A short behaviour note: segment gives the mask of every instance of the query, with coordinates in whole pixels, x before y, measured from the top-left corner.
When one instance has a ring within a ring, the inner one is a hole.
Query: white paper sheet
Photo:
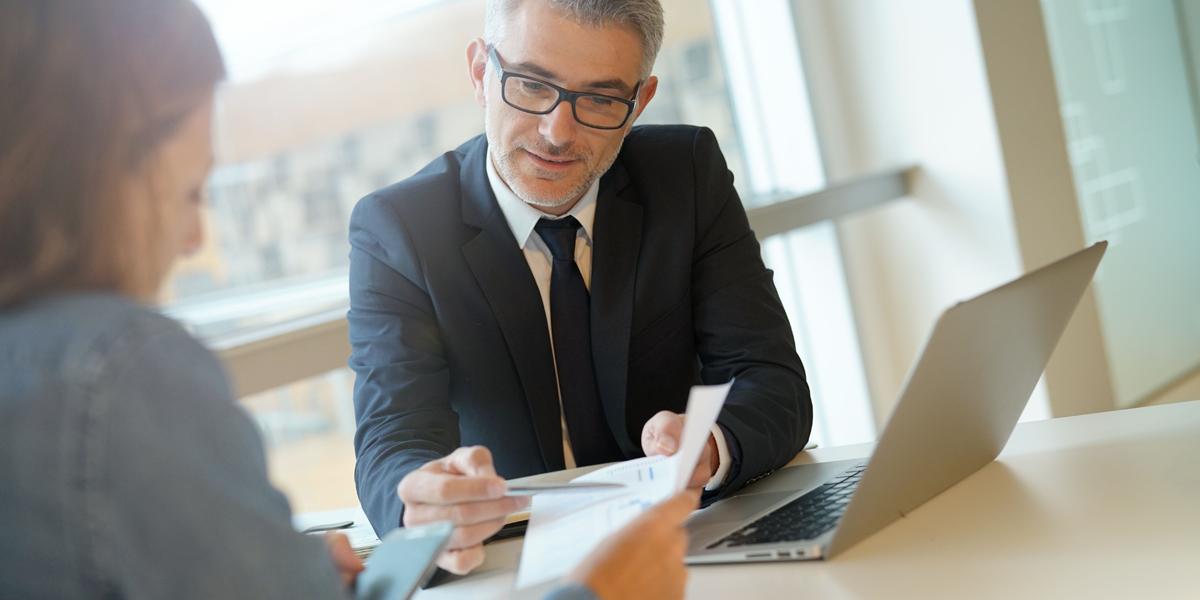
[[[685,488],[707,442],[709,433],[719,414],[732,383],[722,385],[693,387],[690,394],[680,447],[675,455],[646,457],[612,465],[575,479],[576,481],[625,483],[626,487],[620,490],[585,494],[540,494],[533,497],[530,522],[525,536],[516,587],[522,589],[564,576],[579,563],[604,539],[651,506],[668,498]]]

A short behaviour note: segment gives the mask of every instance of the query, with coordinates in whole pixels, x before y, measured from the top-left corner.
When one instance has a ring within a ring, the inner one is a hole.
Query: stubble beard
[[[623,136],[616,151],[604,159],[603,164],[594,164],[590,153],[586,149],[572,152],[572,147],[557,147],[540,138],[532,142],[518,139],[514,140],[511,147],[501,147],[497,142],[499,135],[495,130],[490,115],[485,112],[485,133],[496,160],[496,166],[510,190],[523,201],[534,206],[544,208],[557,208],[569,203],[584,194],[596,180],[609,170],[614,163],[623,145]],[[549,196],[539,193],[531,186],[526,184],[516,165],[520,153],[527,150],[545,156],[577,160],[590,167],[582,180],[567,192],[561,195]]]

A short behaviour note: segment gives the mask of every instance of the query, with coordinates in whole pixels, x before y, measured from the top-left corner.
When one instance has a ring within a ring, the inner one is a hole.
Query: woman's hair
[[[122,188],[128,176],[140,169],[189,114],[210,98],[215,85],[224,75],[224,67],[209,24],[192,0],[0,0],[0,308],[55,291],[90,289],[130,290],[134,283],[128,280],[147,259],[136,255],[158,245],[144,241],[147,236],[164,235],[160,228],[132,232],[131,216],[135,209],[155,211],[155,207],[133,207]]]

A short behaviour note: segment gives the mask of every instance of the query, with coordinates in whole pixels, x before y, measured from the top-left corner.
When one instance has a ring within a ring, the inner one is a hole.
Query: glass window
[[[467,75],[464,46],[483,31],[484,0],[196,0],[211,19],[229,67],[229,78],[218,90],[215,138],[218,162],[209,186],[206,241],[201,253],[177,266],[165,293],[169,311],[203,337],[270,325],[347,305],[348,223],[352,208],[365,194],[410,176],[433,159],[483,131],[483,112],[475,103]],[[653,73],[661,79],[658,92],[637,123],[686,123],[714,130],[747,208],[821,187],[825,182],[791,15],[787,0],[663,0],[667,34]],[[874,427],[834,228],[826,224],[775,237],[763,244],[767,263],[773,268],[812,382],[818,417],[813,439],[824,445],[871,440]],[[264,431],[275,483],[287,492],[299,513],[354,505],[352,373],[340,370],[243,400]]]
[[[352,208],[361,197],[411,175],[438,156],[483,132],[483,112],[474,102],[465,64],[465,44],[482,33],[485,0],[196,0],[211,20],[230,73],[218,90],[215,137],[218,164],[209,183],[206,238],[202,251],[176,267],[165,292],[168,313],[188,324],[201,338],[274,324],[347,305],[348,225]],[[288,494],[297,513],[356,505],[354,486],[352,372],[340,370],[242,400],[264,432],[274,483]],[[748,197],[743,159],[712,16],[706,0],[663,0],[667,33],[653,73],[661,79],[658,92],[637,123],[642,124],[685,123],[708,126],[715,132],[743,197]]]
[[[380,0],[284,2],[277,0],[198,0],[212,21],[231,73],[219,90],[216,131],[218,162],[209,186],[208,235],[203,252],[177,267],[166,292],[169,303],[192,304],[216,298],[230,299],[229,290],[287,290],[316,278],[345,279],[349,248],[347,237],[349,215],[356,201],[370,192],[410,176],[433,159],[483,131],[482,110],[475,104],[467,76],[464,47],[482,31],[485,0]],[[744,168],[711,17],[704,0],[666,0],[666,39],[654,71],[662,83],[638,123],[698,123],[714,129],[739,183]],[[257,324],[262,315],[246,315]]]
[[[827,182],[813,120],[793,16],[788,0],[712,0],[721,46],[732,87],[733,108],[743,148],[752,166],[748,174],[752,191],[745,204],[751,208],[794,197],[824,187]],[[804,363],[814,404],[814,420],[811,441],[823,446],[873,441],[875,426],[836,228],[832,222],[827,221],[768,238],[762,242],[765,262],[774,272],[776,286],[792,326],[798,352]]]
[[[293,512],[298,514],[351,507],[359,504],[354,481],[355,458],[353,440],[356,425],[352,399],[354,373],[347,368],[243,398],[241,402],[258,425],[264,440],[272,483],[289,497]]]

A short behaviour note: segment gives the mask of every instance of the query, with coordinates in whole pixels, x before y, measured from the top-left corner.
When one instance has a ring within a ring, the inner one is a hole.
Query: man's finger
[[[455,528],[447,547],[449,549],[463,549],[479,545],[496,533],[504,526],[505,518],[500,518],[493,520]]]
[[[358,573],[364,570],[364,565],[353,549],[347,537],[343,533],[325,534],[326,546],[331,559],[342,578],[344,584],[348,584],[356,579]]]
[[[529,497],[504,497],[496,500],[469,502],[448,505],[434,504],[406,504],[405,517],[405,525],[415,525],[437,521],[449,521],[457,527],[472,525],[505,518],[510,514],[526,509],[529,504]]]
[[[486,555],[482,545],[463,549],[446,551],[439,557],[437,562],[438,566],[448,571],[457,575],[465,575],[482,563]]]
[[[457,449],[444,459],[453,472],[465,475],[479,477],[496,477],[492,455],[486,447],[480,446],[462,447]]]
[[[715,443],[710,436],[709,443],[703,450],[695,468],[692,474],[687,487],[692,488],[703,488],[713,476],[716,470],[712,467],[713,461]]]
[[[433,504],[454,504],[464,502],[491,500],[503,497],[507,489],[504,480],[496,476],[476,477],[444,473],[433,470],[418,469],[412,472],[401,481],[398,490],[400,498],[407,505],[416,503]]]
[[[643,450],[647,456],[658,455],[672,455],[678,448],[679,442],[683,428],[683,416],[667,411],[662,411],[653,416],[644,426],[642,440]]]
[[[712,476],[705,462],[701,462],[694,470],[687,486],[689,488],[697,489],[705,486],[712,477]]]

